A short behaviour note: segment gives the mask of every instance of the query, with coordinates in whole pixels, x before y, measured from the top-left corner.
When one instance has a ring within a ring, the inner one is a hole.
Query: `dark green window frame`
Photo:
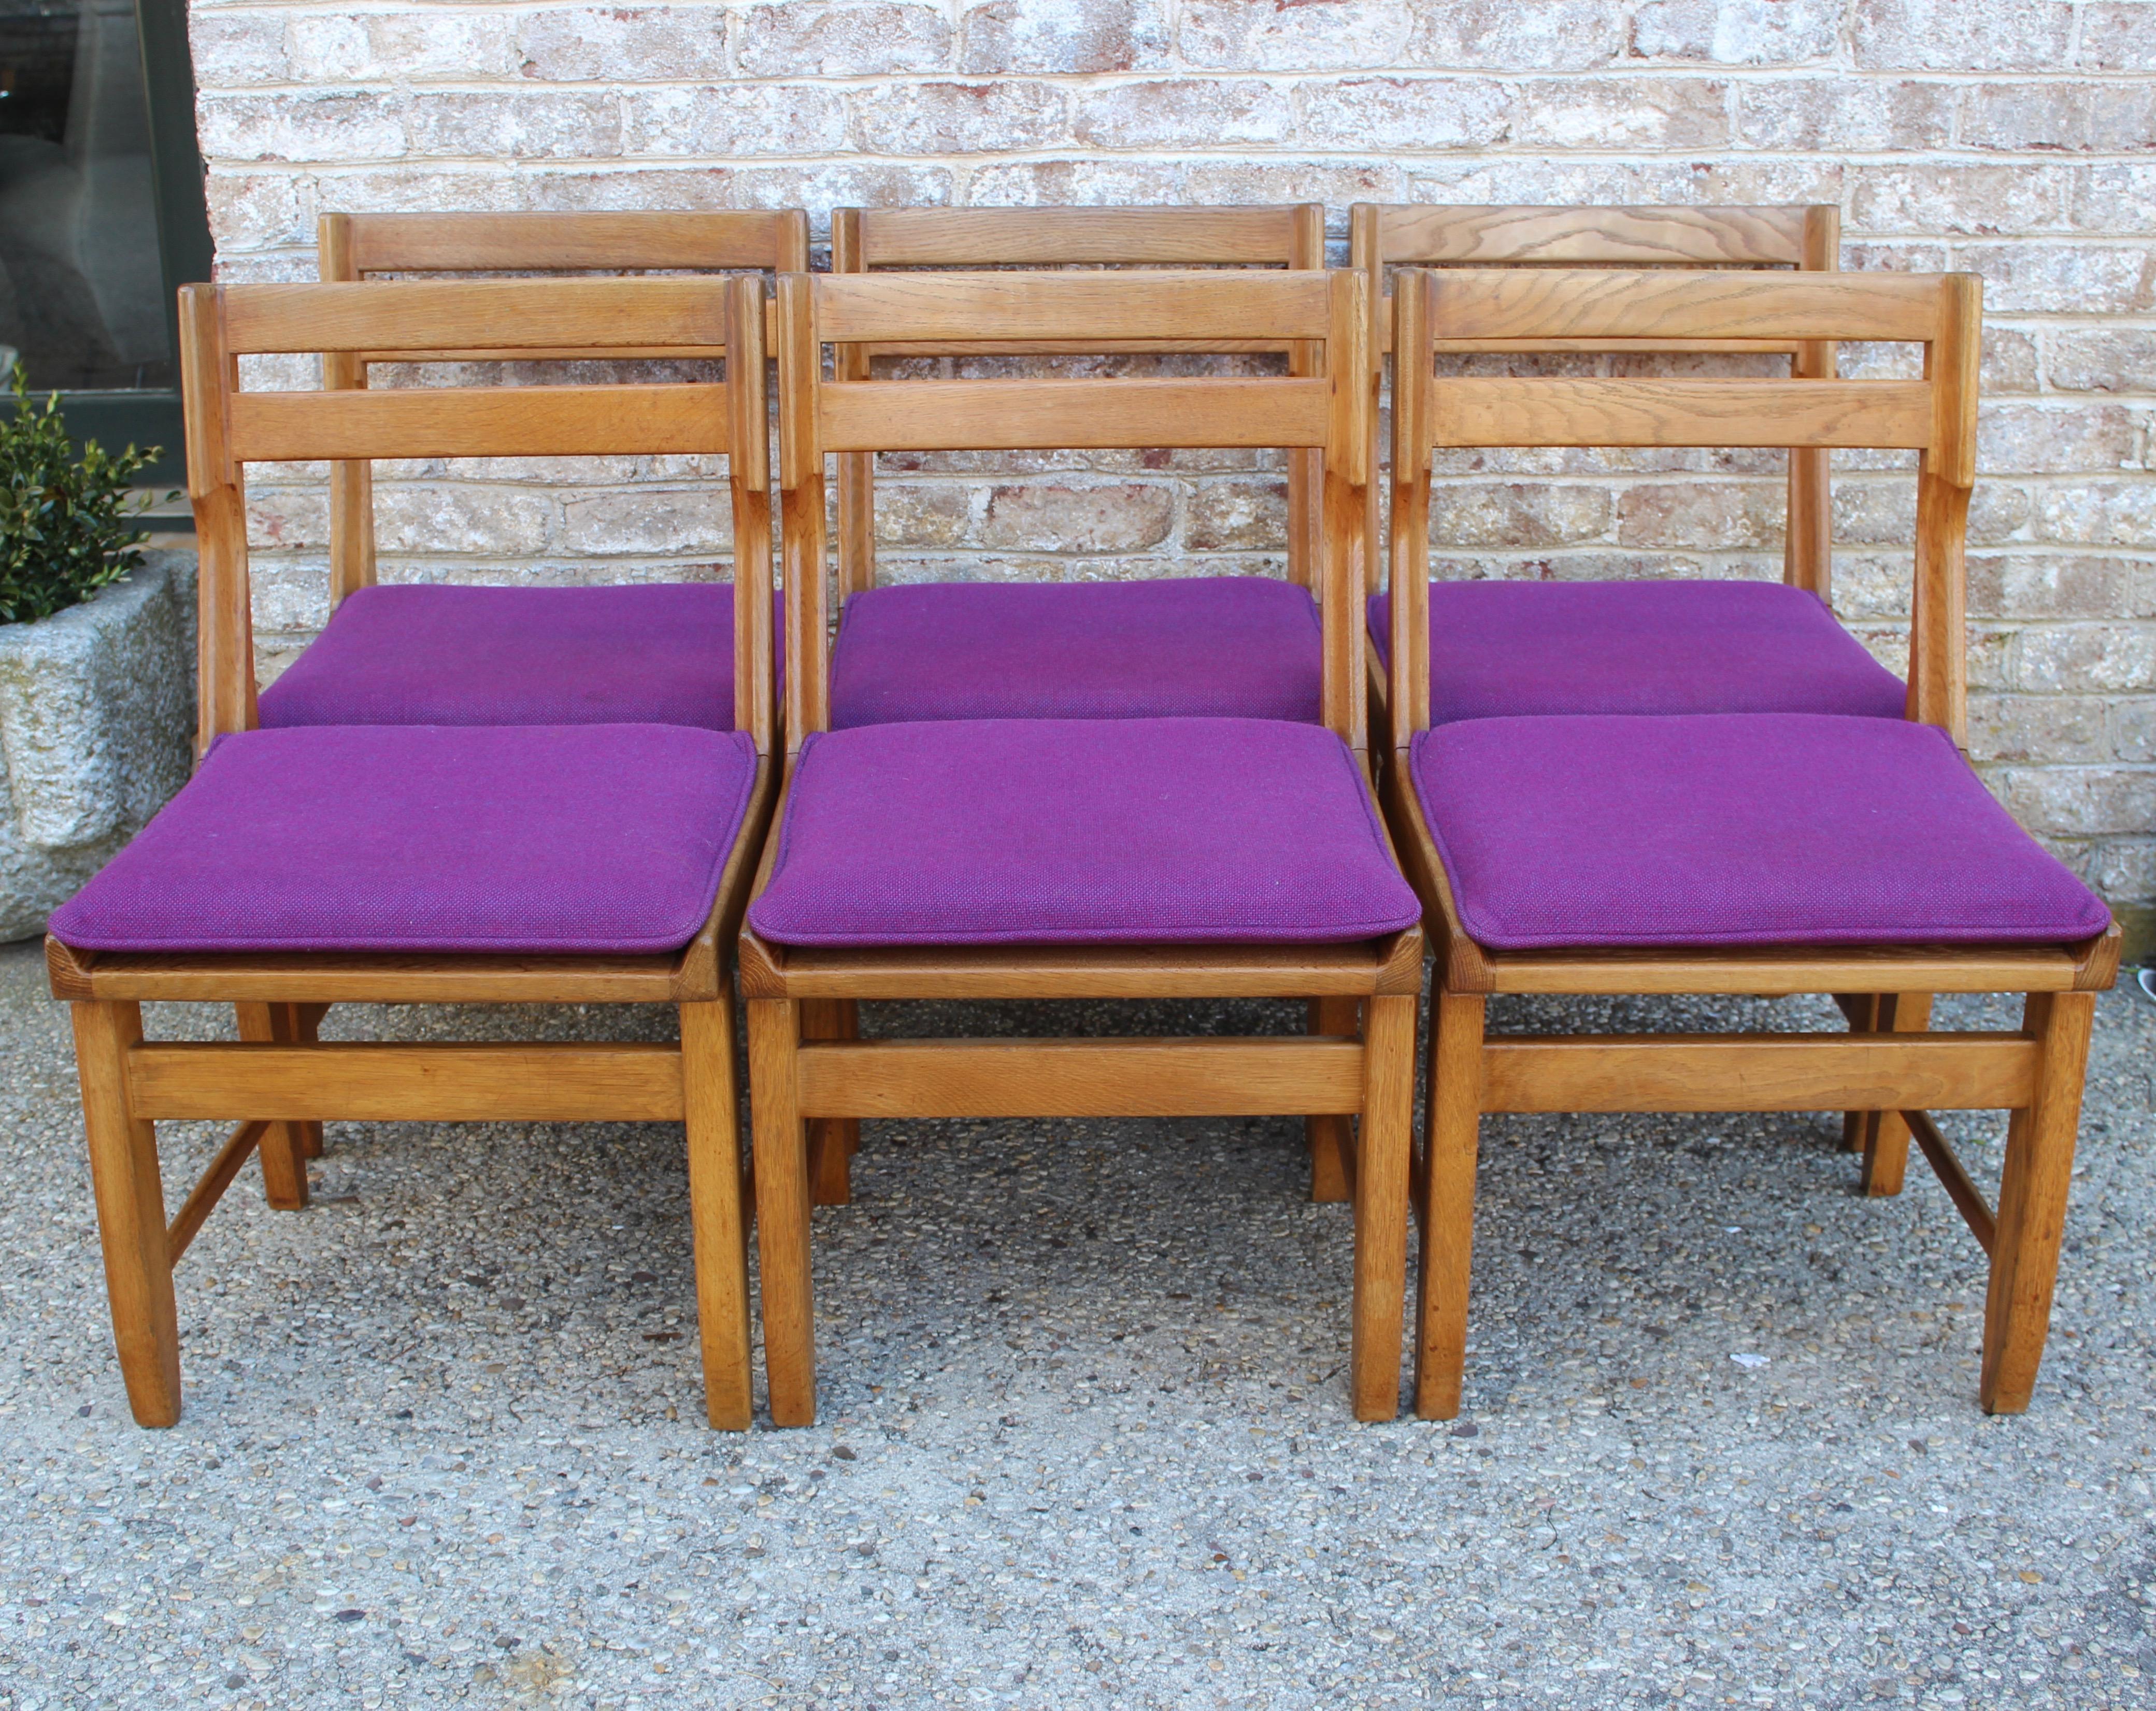
[[[167,316],[177,353],[177,292],[182,285],[210,279],[213,252],[208,224],[204,173],[195,131],[195,93],[187,34],[187,0],[135,0],[151,131],[155,203]],[[140,389],[61,392],[69,431],[79,440],[91,438],[114,450],[130,443],[162,447],[161,460],[141,477],[146,485],[167,485],[184,479],[182,411],[177,389]]]

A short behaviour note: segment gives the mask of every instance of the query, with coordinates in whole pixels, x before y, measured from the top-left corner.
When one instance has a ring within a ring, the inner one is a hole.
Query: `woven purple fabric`
[[[656,953],[680,948],[703,926],[752,794],[757,758],[747,735],[649,724],[510,727],[353,726],[242,732],[219,738],[182,793],[50,921],[50,932],[70,946],[101,950]]]
[[[1430,584],[1432,722],[1531,714],[1650,714],[1789,712],[1903,718],[1904,685],[1872,658],[1814,593],[1779,583],[1711,581],[1550,583],[1479,581]],[[1368,604],[1373,647],[1381,663],[1389,660],[1390,595],[1378,594]]]
[[[757,933],[781,943],[850,946],[1009,943],[1342,942],[1394,932],[1419,919],[1417,901],[1395,869],[1351,751],[1324,727],[1245,720],[1179,719],[917,722],[869,727],[810,737],[795,769],[771,883],[749,910]]]
[[[1443,859],[1464,927],[1476,942],[1496,948],[1808,943],[1856,945],[1926,942],[2061,943],[2092,937],[2107,925],[2106,907],[2017,825],[1936,727],[1847,716],[1753,714],[1674,717],[1589,716],[1467,720],[1418,734],[1412,749],[1413,780]]]
[[[506,725],[653,722],[728,731],[733,728],[732,590],[729,585],[695,583],[587,588],[521,588],[407,585],[365,587],[346,597],[317,640],[260,696],[259,722],[266,728],[336,724]]]
[[[911,721],[1020,718],[1236,717],[1317,722],[1320,717],[1322,634],[1316,604],[1306,589],[1265,578],[1171,578],[1139,583],[924,584],[865,590],[848,601],[832,658],[831,724],[834,729]]]

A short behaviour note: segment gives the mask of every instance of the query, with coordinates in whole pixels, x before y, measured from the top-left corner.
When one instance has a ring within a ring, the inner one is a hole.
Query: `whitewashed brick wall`
[[[1994,789],[2149,935],[2156,886],[2156,5],[2021,0],[823,0],[619,8],[195,0],[192,38],[212,221],[226,279],[310,277],[317,210],[808,207],[819,223],[839,203],[1326,201],[1339,239],[1353,200],[1840,203],[1848,268],[1974,269],[1987,281],[1986,403],[1971,565],[1975,749]],[[1075,577],[1278,566],[1278,476],[1261,459],[1164,458],[893,460],[879,518],[888,574]],[[1454,465],[1439,523],[1445,574],[1779,573],[1779,460],[1681,456],[1493,458]],[[546,464],[382,472],[384,577],[597,578],[725,574],[726,506],[711,472],[677,461],[618,460],[572,490]],[[1838,463],[1838,604],[1889,659],[1907,599],[1910,482],[1887,459]],[[324,619],[324,503],[305,479],[257,487],[258,625],[273,671]]]

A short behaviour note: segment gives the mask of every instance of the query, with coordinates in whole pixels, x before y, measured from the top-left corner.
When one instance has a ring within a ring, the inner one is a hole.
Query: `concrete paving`
[[[1467,1410],[1457,1424],[1355,1426],[1344,1398],[1350,1226],[1346,1208],[1306,1204],[1298,1125],[1284,1121],[871,1124],[851,1206],[815,1215],[824,1424],[728,1437],[701,1427],[679,1130],[670,1128],[333,1126],[308,1213],[269,1212],[250,1173],[206,1228],[179,1277],[187,1413],[164,1434],[131,1424],[111,1352],[65,1025],[32,946],[0,951],[0,1089],[10,1138],[0,1184],[0,1711],[66,1706],[1455,1706],[1693,1704],[2143,1707],[2156,1703],[2156,1008],[2123,990],[2105,999],[2051,1347],[2031,1412],[1990,1421],[1975,1406],[1982,1257],[1920,1163],[1898,1200],[1864,1201],[1830,1117],[1517,1118],[1486,1125]],[[870,1013],[872,1032],[1295,1027],[1291,1007],[1081,1006],[944,1015],[927,1005]],[[331,1034],[624,1035],[669,1025],[660,1012],[336,1015]],[[173,1205],[213,1142],[206,1127],[169,1126],[166,1174]],[[1951,1124],[1980,1180],[1995,1180],[2004,1123],[1986,1116]],[[152,1033],[210,1038],[226,1021],[208,1008],[155,1008]],[[1536,1026],[1602,1025],[1614,1007],[1548,1006]],[[1693,1005],[1693,1025],[1725,1025],[1765,1007]],[[1774,1005],[1784,1026],[1828,1025],[1824,1005]]]

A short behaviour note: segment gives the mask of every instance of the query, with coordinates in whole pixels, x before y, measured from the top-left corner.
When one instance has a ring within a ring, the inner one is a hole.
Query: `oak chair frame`
[[[808,267],[809,239],[805,211],[784,209],[704,212],[533,213],[323,213],[318,218],[318,273],[324,282],[357,282],[377,275],[754,272],[772,275]],[[330,464],[331,606],[376,580],[371,462],[347,458]],[[365,388],[372,362],[499,362],[533,354],[516,347],[482,347],[431,352],[336,352],[324,355],[325,388]],[[547,359],[679,360],[721,357],[724,352],[705,347],[593,347],[548,350]]]
[[[711,1424],[743,1430],[750,1421],[747,1285],[729,954],[773,795],[774,727],[765,312],[759,280],[735,280],[186,286],[179,305],[190,488],[201,547],[201,720],[204,742],[256,725],[243,469],[249,462],[398,457],[726,453],[736,510],[736,720],[759,756],[752,796],[709,918],[685,948],[659,955],[195,954],[94,953],[46,940],[53,993],[70,1004],[115,1338],[134,1417],[146,1427],[172,1425],[182,1405],[172,1269],[221,1195],[258,1149],[271,1205],[296,1210],[307,1204],[304,1130],[323,1121],[680,1121],[685,1124],[701,1349]],[[243,354],[485,347],[521,357],[632,345],[701,346],[728,355],[724,383],[248,393],[238,383]],[[681,1044],[319,1044],[315,1026],[333,1003],[674,1004]],[[166,1219],[155,1121],[241,1118],[176,1217]],[[146,999],[228,1002],[238,1007],[242,1044],[160,1044],[145,1040],[139,1005]]]
[[[1120,206],[1032,208],[839,208],[831,213],[831,270],[835,275],[935,269],[1220,266],[1318,270],[1325,266],[1325,208],[1320,203],[1250,207]],[[1318,355],[1309,344],[1231,337],[1179,342],[1136,337],[1111,342],[937,340],[843,343],[833,350],[834,374],[848,382],[870,378],[875,357],[1168,352],[1272,353],[1286,352],[1291,374],[1314,375]],[[841,454],[837,460],[836,547],[839,604],[875,584],[873,452]],[[1321,552],[1322,491],[1317,451],[1291,454],[1287,476],[1289,579],[1314,588],[1313,566]],[[819,1148],[815,1204],[846,1204],[850,1198],[850,1160],[859,1147],[858,1120],[818,1119],[842,1144]],[[1313,1200],[1335,1202],[1347,1197],[1337,1118],[1314,1117],[1308,1120]],[[848,1002],[812,1003],[808,1021],[817,1037],[857,1038],[857,1008]],[[1312,1030],[1330,1027],[1336,1009],[1312,1001]]]
[[[1389,1419],[1398,1412],[1414,1051],[1424,938],[1419,926],[1368,943],[1287,946],[1023,946],[811,949],[770,943],[744,925],[739,966],[747,1015],[762,1318],[772,1418],[781,1426],[814,1423],[815,1386],[809,1236],[810,1184],[835,1138],[814,1118],[1354,1113],[1363,1119],[1346,1164],[1353,1178],[1356,1246],[1351,1393],[1358,1418]],[[1366,319],[1360,279],[1345,273],[1152,273],[784,275],[778,285],[782,533],[788,630],[787,737],[790,762],[806,735],[828,728],[825,457],[876,450],[1295,444],[1322,452],[1324,722],[1363,758],[1361,626],[1353,561],[1369,462],[1360,393]],[[1338,1037],[882,1041],[820,1037],[806,1025],[808,1005],[860,999],[1265,996],[1338,1000],[1351,1017]],[[822,377],[823,346],[976,338],[1088,347],[1144,337],[1184,346],[1226,328],[1318,344],[1323,378],[880,381]],[[778,839],[771,838],[756,886],[767,884]]]
[[[2028,1405],[2048,1326],[2095,994],[2116,979],[2118,931],[2069,945],[1504,951],[1479,946],[1463,928],[1410,776],[1408,743],[1430,721],[1426,583],[1396,578],[1390,640],[1392,704],[1406,710],[1384,795],[1409,876],[1422,897],[1436,956],[1425,1138],[1418,1166],[1423,1231],[1418,1281],[1416,1411],[1450,1419],[1460,1407],[1479,1121],[1484,1112],[1865,1108],[1900,1112],[1903,1124],[1871,1132],[1864,1165],[1868,1186],[1900,1181],[1911,1131],[1991,1262],[1979,1395],[1987,1412],[2015,1412]],[[1964,541],[1974,470],[1982,285],[1974,275],[1806,277],[1414,270],[1397,285],[1391,524],[1406,563],[1425,547],[1432,451],[1438,445],[1784,445],[1910,449],[1920,452],[1908,716],[1965,740]],[[1826,342],[1881,339],[1924,346],[1922,381],[1438,378],[1430,372],[1440,337],[1640,338],[1758,337]],[[1496,994],[1836,994],[1851,1024],[1850,1034],[1486,1037],[1487,997]],[[1933,1108],[2004,1108],[2012,1112],[1998,1208],[1988,1205],[1928,1112]],[[1931,993],[2024,994],[2019,1032],[1928,1033]]]

